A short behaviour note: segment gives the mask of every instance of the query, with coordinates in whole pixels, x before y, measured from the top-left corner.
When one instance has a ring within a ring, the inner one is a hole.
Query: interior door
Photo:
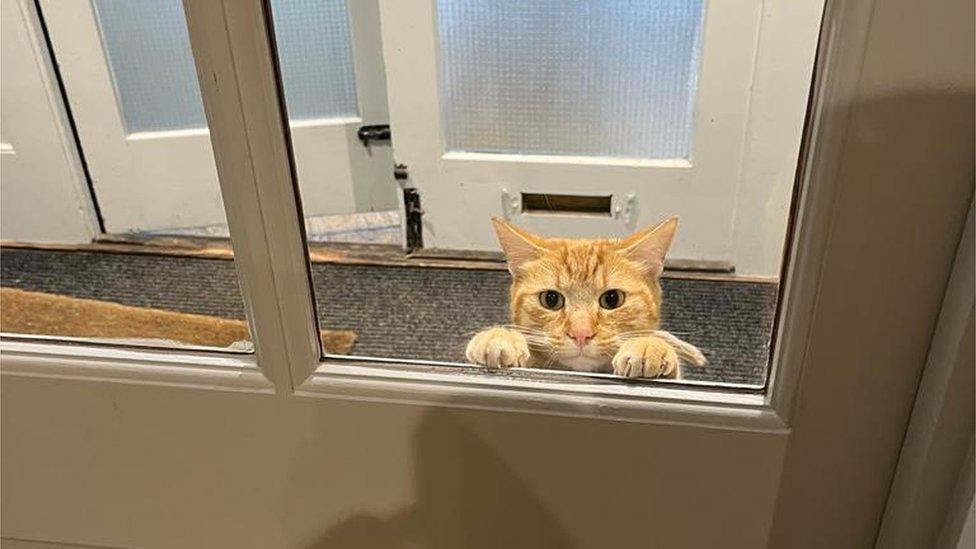
[[[179,0],[146,0],[127,2],[109,0],[73,1],[41,0],[41,6],[62,75],[107,232],[114,233],[200,227],[225,223],[211,147],[187,34],[182,5]],[[305,210],[307,216],[395,209],[396,203],[390,148],[385,146],[364,146],[356,136],[361,125],[388,123],[382,57],[378,42],[378,16],[376,3],[326,0],[314,2],[272,1],[279,52]]]
[[[42,345],[3,340],[1,401],[2,542],[35,546],[53,541],[86,547],[563,547],[772,548],[873,547],[941,303],[957,242],[973,194],[972,2],[960,0],[937,5],[901,0],[890,2],[830,2],[819,92],[811,109],[811,139],[803,176],[806,185],[783,314],[807,321],[789,323],[776,342],[784,357],[796,359],[793,378],[773,377],[771,399],[793,386],[784,429],[749,429],[752,408],[736,406],[739,395],[711,393],[715,405],[697,410],[680,399],[656,401],[645,420],[613,421],[595,416],[628,408],[623,401],[611,409],[581,393],[575,413],[562,414],[551,394],[513,388],[500,394],[412,380],[387,390],[384,382],[342,384],[348,394],[321,398],[311,383],[274,397],[256,369],[223,357],[119,351],[84,345]],[[270,237],[252,240],[266,252]],[[512,402],[536,408],[523,414]],[[369,321],[383,322],[380,309]]]
[[[485,250],[497,248],[488,219],[499,215],[542,234],[577,236],[621,235],[677,214],[683,228],[670,256],[753,274],[776,275],[785,231],[785,216],[764,214],[788,203],[814,52],[822,3],[808,1],[797,7],[750,2],[663,1],[565,2],[550,0],[515,3],[456,0],[407,0],[382,3],[383,35],[396,161],[407,166],[407,185],[418,189],[424,214],[424,247]],[[776,107],[771,117],[749,109],[759,84],[767,85],[761,109]],[[762,82],[764,65],[774,60],[778,82]],[[748,234],[751,243],[740,248],[736,234]],[[759,241],[770,243],[775,253],[763,253]],[[756,152],[773,161],[763,169]],[[776,127],[762,127],[769,118],[780,122]]]
[[[2,199],[0,203],[0,237],[3,241],[60,242],[80,243],[89,241],[98,232],[98,224],[58,91],[55,78],[42,33],[35,16],[33,3],[26,0],[2,0],[2,17],[0,21],[0,86],[0,170],[2,174]]]

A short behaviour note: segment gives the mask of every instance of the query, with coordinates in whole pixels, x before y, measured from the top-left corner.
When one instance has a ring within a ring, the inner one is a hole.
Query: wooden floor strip
[[[507,270],[507,265],[499,252],[446,250],[419,250],[413,253],[407,253],[398,246],[381,244],[334,243],[311,243],[309,247],[309,258],[312,263],[465,269],[501,271]],[[93,242],[76,244],[0,241],[0,247],[65,251],[79,251],[141,254],[231,260],[234,256],[229,240],[221,238],[145,236],[139,235],[103,235]],[[697,264],[681,261],[667,263],[663,277],[677,279],[734,281],[778,284],[778,277],[740,275],[733,272],[694,269]]]

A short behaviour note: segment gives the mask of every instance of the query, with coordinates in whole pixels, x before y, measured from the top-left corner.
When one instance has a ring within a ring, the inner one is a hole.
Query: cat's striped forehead
[[[557,242],[542,259],[556,269],[557,278],[556,283],[561,287],[569,287],[592,283],[600,285],[605,284],[609,269],[619,258],[619,253],[607,245],[605,241],[590,241],[579,240]]]
[[[574,240],[550,239],[547,244],[545,253],[538,260],[526,264],[520,273],[524,281],[566,289],[573,288],[604,287],[614,278],[624,275],[638,275],[637,271],[617,248],[614,241],[606,240]]]

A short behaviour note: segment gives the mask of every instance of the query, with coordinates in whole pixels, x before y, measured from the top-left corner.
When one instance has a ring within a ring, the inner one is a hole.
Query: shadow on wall
[[[329,528],[320,539],[308,546],[317,549],[389,549],[418,547],[429,548],[499,548],[504,547],[563,548],[572,546],[567,533],[556,518],[535,496],[508,465],[493,453],[492,449],[459,421],[449,409],[433,409],[424,416],[414,438],[415,504],[386,518],[365,514],[348,517]]]

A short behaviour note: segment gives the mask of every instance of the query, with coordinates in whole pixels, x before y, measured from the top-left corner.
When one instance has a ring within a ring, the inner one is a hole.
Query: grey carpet
[[[360,337],[353,352],[358,355],[460,361],[468,336],[485,326],[506,322],[509,275],[505,272],[431,268],[314,264],[313,280],[320,323],[323,328],[355,330]],[[242,319],[244,313],[233,264],[224,260],[128,254],[5,249],[0,250],[0,285],[148,307]],[[674,279],[664,279],[664,328],[699,346],[710,361],[706,368],[685,370],[688,379],[733,383],[762,384],[765,378],[771,330],[775,312],[777,285],[760,283]]]

